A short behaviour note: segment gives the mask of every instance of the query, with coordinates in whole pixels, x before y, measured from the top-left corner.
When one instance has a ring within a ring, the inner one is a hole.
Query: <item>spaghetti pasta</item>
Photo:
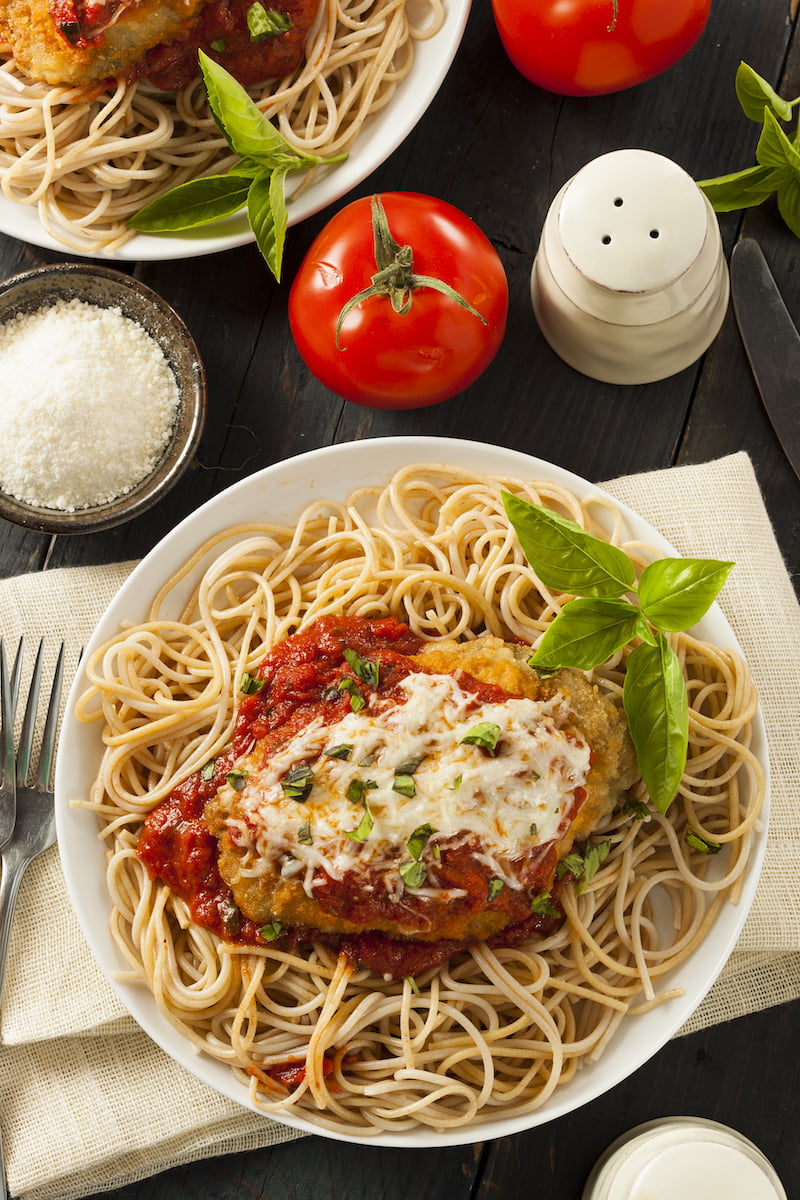
[[[610,845],[608,856],[584,888],[563,887],[564,923],[551,935],[502,949],[479,942],[416,978],[387,981],[358,968],[321,942],[301,951],[226,943],[192,921],[185,903],[149,875],[136,850],[143,817],[177,785],[230,743],[238,681],[276,644],[322,615],[398,616],[421,638],[473,638],[487,632],[533,644],[568,598],[545,590],[525,561],[503,510],[501,487],[557,510],[602,537],[611,517],[616,539],[640,570],[654,555],[645,545],[625,544],[622,519],[593,497],[583,500],[556,484],[476,475],[451,467],[420,464],[402,469],[382,488],[358,488],[345,503],[314,502],[292,526],[250,525],[229,530],[198,550],[156,596],[146,622],[119,631],[85,665],[90,685],[79,701],[78,719],[102,722],[104,753],[89,805],[97,814],[107,849],[114,938],[134,977],[149,986],[162,1013],[196,1048],[231,1066],[261,1111],[298,1115],[318,1129],[362,1137],[423,1127],[445,1132],[481,1118],[517,1117],[538,1110],[583,1066],[601,1055],[623,1022],[670,998],[669,973],[697,949],[726,901],[735,899],[749,860],[765,785],[764,773],[751,745],[757,696],[740,657],[687,634],[670,635],[686,676],[690,707],[690,751],[680,790],[666,817],[648,807],[640,784],[636,802],[604,819],[599,836]],[[625,671],[624,651],[593,674],[602,692],[619,698]],[[722,848],[712,857],[686,843],[686,830]]]
[[[21,73],[6,47],[7,60],[0,67],[0,169],[3,195],[18,204],[35,205],[44,231],[66,247],[84,254],[115,253],[134,235],[126,221],[145,204],[175,186],[202,174],[225,171],[236,161],[210,114],[199,78],[176,94],[165,93],[142,81],[127,83],[121,78],[109,91],[101,84],[93,88],[60,87],[33,82]],[[443,0],[424,0],[413,20],[406,0],[323,0],[307,40],[305,62],[293,74],[250,91],[259,107],[294,147],[324,156],[349,150],[368,116],[379,113],[389,102],[396,86],[412,68],[415,42],[436,35],[444,20]]]

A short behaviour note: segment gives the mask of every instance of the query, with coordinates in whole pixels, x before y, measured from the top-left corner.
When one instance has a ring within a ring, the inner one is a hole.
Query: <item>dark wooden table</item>
[[[166,501],[138,521],[107,533],[69,539],[50,538],[4,524],[0,530],[0,575],[139,557],[202,500],[257,469],[300,452],[349,439],[410,433],[467,437],[527,451],[597,482],[627,472],[702,461],[745,448],[754,462],[781,548],[795,580],[800,563],[800,488],[763,413],[731,312],[705,359],[670,379],[643,387],[614,387],[594,382],[567,368],[539,335],[529,303],[529,274],[545,213],[562,182],[595,156],[622,147],[644,147],[671,157],[699,179],[752,164],[759,130],[742,116],[734,95],[735,68],[743,58],[789,98],[800,94],[800,37],[788,0],[716,0],[710,23],[694,50],[666,75],[625,93],[592,99],[563,99],[530,86],[508,63],[496,34],[487,0],[476,0],[463,45],[440,93],[413,135],[357,191],[414,190],[445,198],[470,214],[495,244],[510,278],[511,306],[507,337],[493,365],[466,393],[440,406],[409,412],[378,412],[341,402],[310,377],[293,346],[286,317],[288,286],[311,239],[331,214],[325,211],[289,233],[284,286],[275,285],[252,245],[211,257],[136,265],[133,272],[178,308],[199,343],[208,369],[211,411],[196,465]],[[481,1200],[541,1197],[578,1200],[591,1166],[610,1141],[635,1124],[662,1115],[688,1113],[730,1123],[756,1142],[775,1163],[789,1196],[800,1196],[799,1001],[674,1041],[624,1083],[580,1112],[525,1134],[473,1147],[418,1151],[353,1146],[318,1138],[187,1167],[116,1193],[120,1197],[334,1197],[338,1200]],[[800,247],[770,204],[720,219],[727,253],[744,230],[761,242],[792,312],[800,313]],[[65,257],[0,236],[0,277]]]

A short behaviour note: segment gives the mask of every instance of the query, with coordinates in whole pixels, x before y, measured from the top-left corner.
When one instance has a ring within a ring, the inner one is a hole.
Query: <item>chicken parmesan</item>
[[[621,709],[574,671],[543,677],[526,663],[531,651],[488,635],[463,644],[446,640],[424,643],[394,618],[325,617],[279,644],[267,656],[255,677],[246,678],[232,748],[176,790],[146,820],[139,851],[150,870],[187,899],[195,919],[233,940],[300,942],[320,937],[338,945],[356,963],[388,977],[402,977],[443,961],[472,941],[519,940],[560,920],[558,865],[610,813],[639,774]]]
[[[179,90],[197,75],[198,49],[202,49],[245,85],[288,74],[302,62],[305,39],[318,8],[318,0],[280,0],[263,4],[258,0],[0,0],[0,38],[10,45],[16,65],[32,79],[54,85],[100,86],[121,77],[131,81],[144,76],[163,90]]]

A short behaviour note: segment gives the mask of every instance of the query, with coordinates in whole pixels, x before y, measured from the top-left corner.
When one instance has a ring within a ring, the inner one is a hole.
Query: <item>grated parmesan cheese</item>
[[[143,327],[116,307],[104,308],[78,299],[62,300],[34,312],[20,313],[0,326],[0,488],[24,503],[69,512],[108,502],[128,492],[154,469],[170,437],[180,400],[176,379],[159,345]]]

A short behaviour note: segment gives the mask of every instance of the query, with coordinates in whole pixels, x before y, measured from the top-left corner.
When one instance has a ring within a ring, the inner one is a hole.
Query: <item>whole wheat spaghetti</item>
[[[0,67],[0,174],[3,195],[18,203],[36,206],[43,229],[66,247],[85,254],[114,253],[135,234],[125,222],[145,204],[176,185],[206,173],[224,172],[235,162],[209,111],[200,77],[177,94],[164,93],[143,81],[129,84],[120,79],[112,89],[64,87],[32,82],[8,58]],[[415,42],[435,35],[444,23],[443,0],[423,0],[413,23],[404,0],[323,0],[307,40],[305,62],[291,75],[250,91],[261,110],[295,147],[326,156],[349,150],[368,116],[381,112],[413,64]]]
[[[748,862],[764,789],[764,773],[750,746],[757,697],[739,656],[683,634],[671,636],[687,679],[690,706],[690,752],[679,793],[666,816],[635,805],[606,818],[599,835],[611,845],[607,858],[583,891],[566,885],[561,896],[567,919],[553,935],[501,950],[480,942],[415,978],[386,982],[318,943],[306,953],[228,944],[191,921],[185,903],[149,876],[135,849],[143,817],[180,782],[229,744],[239,681],[274,645],[324,614],[399,617],[424,639],[471,638],[487,632],[533,644],[568,598],[544,590],[525,561],[502,508],[501,487],[555,509],[599,535],[607,524],[640,569],[654,556],[646,546],[625,543],[622,517],[596,496],[583,501],[558,485],[479,476],[435,464],[401,469],[383,489],[356,489],[345,503],[314,502],[289,527],[255,524],[229,531],[202,548],[156,596],[147,621],[121,631],[94,654],[85,668],[91,684],[79,703],[80,720],[103,722],[104,753],[89,805],[98,815],[107,849],[113,934],[132,976],[148,985],[165,1017],[198,1049],[230,1065],[261,1110],[300,1115],[318,1128],[361,1137],[425,1126],[443,1132],[480,1118],[515,1117],[536,1110],[650,1006],[670,999],[670,972],[699,946],[724,902],[735,899]],[[619,697],[626,667],[623,653],[593,674],[603,692]],[[687,827],[723,848],[714,858],[694,850],[683,839]],[[179,612],[174,596],[188,576],[196,583]]]

